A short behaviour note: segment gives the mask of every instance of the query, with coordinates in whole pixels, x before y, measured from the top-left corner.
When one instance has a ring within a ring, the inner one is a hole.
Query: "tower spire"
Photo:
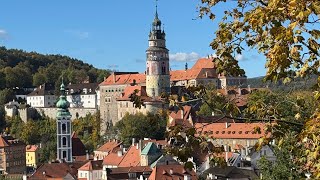
[[[155,2],[156,6],[155,18],[159,19],[158,18],[158,14],[157,10],[158,4],[158,0],[154,0],[157,2]]]

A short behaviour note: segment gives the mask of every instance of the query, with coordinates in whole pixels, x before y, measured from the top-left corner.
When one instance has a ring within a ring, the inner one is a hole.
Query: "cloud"
[[[195,61],[201,58],[201,56],[197,53],[196,52],[186,53],[178,52],[180,53],[170,54],[169,57],[171,61],[186,62],[190,62]]]
[[[0,39],[7,39],[8,38],[8,34],[6,30],[2,29],[0,29]]]
[[[254,54],[248,56],[241,54],[237,54],[235,58],[236,60],[241,61],[246,61],[258,59],[260,57],[258,55]]]
[[[77,30],[66,30],[65,32],[72,35],[73,36],[77,38],[82,40],[85,39],[89,38],[90,34],[89,32]]]

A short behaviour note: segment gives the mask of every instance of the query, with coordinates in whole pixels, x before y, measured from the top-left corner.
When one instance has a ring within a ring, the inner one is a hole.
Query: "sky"
[[[53,0],[49,1],[39,0],[11,0],[1,2],[0,21],[0,46],[28,51],[34,51],[45,54],[60,54],[79,59],[101,69],[113,69],[119,71],[131,71],[144,72],[146,58],[145,51],[148,46],[148,36],[155,12],[155,0],[98,0],[94,1],[82,0]],[[207,18],[199,19],[197,10],[200,0],[158,0],[158,11],[159,17],[163,24],[166,33],[167,47],[170,51],[170,63],[171,69],[183,69],[186,62],[190,68],[198,58],[205,57],[214,53],[209,45],[213,38],[219,21],[212,21]],[[248,77],[255,77],[265,75],[265,58],[253,50],[246,50],[239,58],[240,68],[244,68]],[[213,9],[219,19],[225,8],[230,8],[231,1],[223,6]]]

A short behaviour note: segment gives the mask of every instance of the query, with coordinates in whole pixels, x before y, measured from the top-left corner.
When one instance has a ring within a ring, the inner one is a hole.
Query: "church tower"
[[[152,28],[149,34],[149,47],[146,51],[147,60],[146,63],[146,87],[147,95],[150,97],[160,96],[163,92],[170,93],[170,83],[169,60],[169,51],[166,47],[165,33],[163,29],[161,28],[162,24],[158,16],[157,7],[156,5],[156,10],[155,17],[152,24]]]
[[[71,115],[68,109],[69,105],[69,103],[66,99],[65,88],[63,81],[60,87],[60,92],[61,92],[59,101],[57,102],[56,107],[58,108],[57,117],[57,159],[59,160],[63,159],[67,162],[72,162],[72,154],[71,127]]]

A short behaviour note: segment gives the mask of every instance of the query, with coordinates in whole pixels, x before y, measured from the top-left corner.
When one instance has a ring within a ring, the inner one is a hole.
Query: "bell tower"
[[[149,35],[149,47],[146,51],[147,60],[146,63],[146,87],[147,95],[150,97],[160,96],[162,92],[170,93],[170,83],[169,60],[169,51],[166,47],[166,42],[164,29],[161,28],[162,24],[158,16],[157,5],[156,6],[156,10],[155,15]]]
[[[57,118],[57,159],[60,160],[64,160],[67,162],[72,162],[72,149],[71,132],[72,134],[71,128],[72,130],[71,123],[71,115],[68,109],[70,104],[69,103],[66,99],[65,88],[63,81],[60,87],[60,96],[59,100],[56,105],[57,109],[58,107]]]

